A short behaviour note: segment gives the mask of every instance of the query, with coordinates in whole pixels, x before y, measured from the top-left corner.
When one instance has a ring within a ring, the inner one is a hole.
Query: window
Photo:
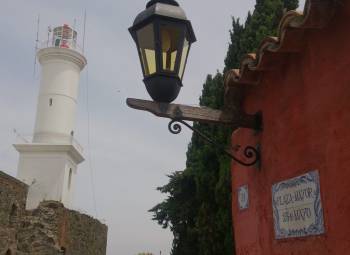
[[[156,53],[155,49],[156,45],[155,43],[153,26],[154,25],[150,24],[138,31],[137,34],[138,39],[139,43],[139,48],[142,63],[145,75],[148,76],[156,72]]]
[[[60,39],[56,39],[55,42],[55,47],[59,47],[61,42],[61,40]]]
[[[68,186],[69,191],[71,187],[72,175],[72,168],[70,168],[69,173]]]
[[[190,46],[189,42],[185,36],[184,43],[184,44],[182,52],[181,60],[180,65],[179,78],[182,80],[184,73],[185,68]]]
[[[174,26],[166,25],[162,25],[160,31],[162,50],[162,69],[165,71],[174,72],[175,70],[177,60],[178,50],[181,39],[181,32],[180,28]]]

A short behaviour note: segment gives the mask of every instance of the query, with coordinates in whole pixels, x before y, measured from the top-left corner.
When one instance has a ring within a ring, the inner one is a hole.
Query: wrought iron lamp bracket
[[[181,133],[182,129],[181,124],[187,127],[204,140],[217,148],[233,160],[239,164],[247,167],[256,165],[260,160],[260,152],[258,148],[255,148],[251,146],[244,147],[243,154],[245,158],[249,159],[248,163],[239,159],[228,150],[214,140],[210,138],[206,135],[183,120],[176,118],[174,118],[169,122],[168,127],[169,131],[173,134],[177,134]],[[237,146],[234,151],[241,151],[241,146]]]
[[[237,152],[242,152],[242,155],[249,161],[243,161],[229,150],[218,143],[186,122],[187,121],[195,121],[201,123],[209,123],[225,125],[230,125],[236,127],[243,127],[253,129],[257,131],[262,130],[262,117],[261,113],[250,115],[244,113],[233,108],[229,110],[222,111],[204,107],[196,107],[185,105],[162,103],[145,100],[128,98],[127,101],[127,105],[132,108],[150,112],[157,116],[171,119],[171,120],[168,126],[169,130],[172,134],[179,134],[182,130],[181,124],[187,127],[207,142],[211,144],[238,163],[244,166],[251,166],[258,165],[261,158],[259,148],[255,148],[252,146],[248,146],[244,148],[237,146],[234,150]]]

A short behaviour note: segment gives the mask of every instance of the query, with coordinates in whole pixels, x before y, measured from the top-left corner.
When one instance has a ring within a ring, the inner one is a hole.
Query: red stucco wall
[[[326,254],[343,255],[350,254],[350,16],[343,10],[325,29],[307,31],[304,50],[298,53],[288,55],[284,65],[279,67],[275,71],[265,72],[261,83],[255,87],[248,87],[245,102],[245,109],[248,113],[263,112],[264,130],[259,134],[247,129],[239,129],[232,134],[232,144],[250,145],[260,142],[262,154],[262,166],[260,170],[243,167],[233,163],[232,167],[233,203],[233,216],[237,255],[321,255]],[[326,233],[319,236],[276,240],[274,230],[271,190],[273,184],[304,174],[313,170],[318,170],[320,174],[320,181]],[[238,211],[237,188],[247,183],[249,187],[250,208],[243,211]]]

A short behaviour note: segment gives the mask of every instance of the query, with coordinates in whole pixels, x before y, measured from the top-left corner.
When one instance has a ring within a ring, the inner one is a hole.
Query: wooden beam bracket
[[[205,107],[195,107],[186,105],[162,103],[139,99],[127,98],[127,105],[132,108],[139,110],[147,111],[159,117],[168,118],[171,120],[168,126],[169,131],[174,134],[179,134],[182,130],[181,124],[189,128],[200,137],[220,150],[225,154],[241,165],[246,166],[250,166],[259,165],[260,159],[260,150],[251,146],[244,147],[242,151],[245,158],[249,160],[247,163],[231,153],[231,150],[228,150],[212,139],[190,125],[186,121],[194,121],[202,123],[207,123],[231,125],[235,128],[243,127],[257,130],[261,130],[262,124],[261,112],[254,115],[249,115],[244,113],[232,105],[223,111],[213,109]],[[236,151],[241,151],[240,145]]]
[[[195,107],[186,105],[162,103],[151,101],[131,98],[127,98],[127,105],[132,108],[139,110],[147,111],[159,117],[168,118],[172,120],[194,121],[202,123],[206,123],[221,124],[230,125],[235,128],[250,128],[256,130],[261,130],[262,127],[261,114],[259,113],[252,115],[246,114],[241,111],[238,107],[231,107],[222,111],[213,109],[206,107]]]

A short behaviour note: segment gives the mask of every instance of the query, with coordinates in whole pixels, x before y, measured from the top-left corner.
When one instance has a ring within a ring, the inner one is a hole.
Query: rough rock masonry
[[[60,255],[64,254],[85,255],[106,255],[107,233],[107,226],[94,219],[89,216],[81,214],[78,212],[66,209],[61,203],[52,201],[46,201],[41,203],[35,210],[27,211],[25,209],[26,198],[28,190],[28,186],[14,178],[0,171],[0,255]]]

